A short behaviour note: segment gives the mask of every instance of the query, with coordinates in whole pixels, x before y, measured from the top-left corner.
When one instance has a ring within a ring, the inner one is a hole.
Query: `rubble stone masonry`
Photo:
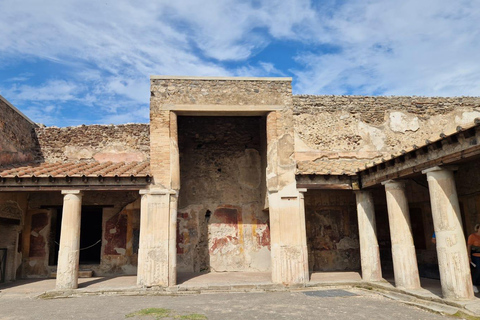
[[[374,159],[410,148],[414,145],[420,146],[425,144],[425,140],[437,140],[440,133],[454,132],[457,126],[471,126],[475,118],[480,117],[480,97],[409,97],[333,96],[295,95],[293,99],[296,140],[295,148],[297,161],[307,160],[318,161],[323,158],[334,159],[339,158],[362,159]]]
[[[171,79],[152,79],[151,84],[151,93],[152,101],[157,102],[152,107],[151,112],[156,113],[160,104],[204,104],[253,105],[284,105],[286,100],[290,99],[291,91],[290,81],[264,81],[252,80],[248,81],[226,80],[183,79],[179,78],[173,78]]]
[[[150,140],[149,137],[149,124],[126,124],[124,125],[95,125],[59,128],[57,127],[47,127],[37,128],[36,132],[40,146],[37,158],[43,158],[46,162],[69,161],[86,160],[104,162],[108,161],[117,162],[143,161],[149,159]]]

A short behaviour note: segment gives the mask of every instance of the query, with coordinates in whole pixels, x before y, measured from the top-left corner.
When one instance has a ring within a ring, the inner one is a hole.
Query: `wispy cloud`
[[[15,84],[8,88],[1,90],[12,99],[19,101],[66,101],[78,99],[76,93],[76,92],[81,91],[80,87],[74,83],[61,80],[49,80],[49,81],[38,86],[33,86],[24,84],[18,85]]]
[[[480,3],[476,1],[441,1],[433,0],[411,1],[389,1],[372,0],[359,2],[349,2],[340,7],[331,16],[323,17],[322,21],[330,30],[329,37],[319,40],[340,47],[340,51],[334,54],[321,56],[305,53],[298,56],[298,60],[305,68],[298,68],[295,74],[299,80],[298,90],[314,93],[339,93],[417,95],[478,95],[480,84],[480,64],[477,56],[480,51],[480,31],[476,21],[480,21]]]
[[[475,0],[340,1],[336,0],[314,1],[250,0],[200,1],[192,0],[135,2],[124,0],[101,2],[94,0],[70,1],[5,0],[0,3],[0,63],[0,89],[5,97],[22,109],[30,109],[33,115],[46,114],[47,106],[59,106],[51,112],[49,122],[64,125],[77,121],[72,114],[72,108],[94,109],[104,115],[80,119],[87,122],[124,121],[132,111],[141,110],[135,118],[148,121],[149,74],[220,76],[294,76],[296,93],[354,94],[478,95],[480,84],[480,30],[477,25],[480,20],[480,3]],[[299,48],[289,59],[272,59],[288,53],[274,51],[270,57],[255,58],[258,54],[281,40]],[[36,67],[47,61],[56,68],[43,68],[6,76],[1,68],[20,68],[26,61]],[[46,109],[35,113],[34,108]]]

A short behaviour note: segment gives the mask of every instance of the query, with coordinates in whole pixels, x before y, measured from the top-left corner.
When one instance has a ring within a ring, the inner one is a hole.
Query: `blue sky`
[[[95,0],[0,0],[0,94],[36,122],[58,126],[143,122],[148,122],[149,106],[149,75],[235,76],[292,76],[294,94],[419,95],[424,96],[480,96],[480,0],[346,0],[304,1],[274,0],[270,1],[198,0],[155,1]]]

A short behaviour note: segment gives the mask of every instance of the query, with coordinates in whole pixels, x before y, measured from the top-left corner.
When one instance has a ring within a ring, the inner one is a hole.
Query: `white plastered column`
[[[289,285],[298,284],[304,284],[309,281],[308,264],[308,255],[306,239],[305,214],[304,203],[304,194],[296,190],[288,194],[283,194],[277,193],[269,195],[270,211],[271,241],[272,273],[272,282]]]
[[[74,289],[78,287],[79,255],[80,243],[81,210],[83,193],[79,190],[65,190],[61,192],[64,196],[62,219],[58,259],[56,285],[56,289]]]
[[[411,227],[410,217],[408,203],[405,190],[405,182],[390,180],[382,183],[385,187],[388,211],[392,248],[392,256],[394,271],[395,284],[397,288],[412,289],[420,289],[420,283],[417,260]]]
[[[450,299],[473,299],[474,296],[465,237],[462,227],[460,210],[453,172],[456,168],[447,168],[436,167],[422,171],[427,175],[436,241],[437,252],[443,297]]]
[[[379,247],[377,237],[375,215],[373,197],[372,193],[369,191],[355,191],[357,206],[358,226],[359,230],[360,250],[361,259],[362,279],[365,281],[378,281],[382,280],[381,260],[380,261]]]
[[[170,286],[176,284],[176,251],[174,246],[176,246],[176,215],[177,209],[176,192],[172,190],[163,190],[154,189],[150,190],[140,190],[142,196],[141,203],[140,232],[138,260],[137,285],[144,287],[159,286]]]

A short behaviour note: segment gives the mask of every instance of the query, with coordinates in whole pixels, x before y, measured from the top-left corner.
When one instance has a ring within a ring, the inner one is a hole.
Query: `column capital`
[[[299,188],[297,189],[299,193],[299,199],[303,201],[305,196],[306,191],[307,193],[307,188]]]
[[[429,169],[422,170],[422,174],[427,174],[431,172],[440,171],[456,171],[458,170],[458,166],[434,166],[436,167],[427,168]]]
[[[387,188],[394,189],[398,189],[405,188],[407,180],[388,180],[380,183]]]
[[[83,191],[81,190],[63,190],[62,189],[61,194],[65,195],[68,194],[72,194],[83,195]]]

